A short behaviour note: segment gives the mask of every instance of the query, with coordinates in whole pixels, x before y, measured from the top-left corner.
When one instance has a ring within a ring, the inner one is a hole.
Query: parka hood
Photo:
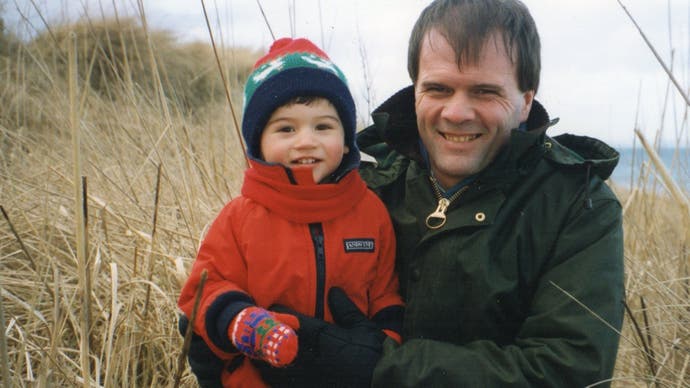
[[[546,159],[562,165],[575,166],[590,166],[592,174],[598,175],[603,180],[608,179],[618,163],[620,155],[618,151],[599,140],[591,137],[568,134],[563,134],[550,139],[553,151],[545,155]]]

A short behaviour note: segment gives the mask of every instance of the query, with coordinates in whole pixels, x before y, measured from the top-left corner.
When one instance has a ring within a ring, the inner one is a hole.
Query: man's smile
[[[439,133],[445,140],[456,143],[464,143],[472,141],[480,137],[482,135],[480,134],[460,135],[456,135],[445,133],[439,132]]]

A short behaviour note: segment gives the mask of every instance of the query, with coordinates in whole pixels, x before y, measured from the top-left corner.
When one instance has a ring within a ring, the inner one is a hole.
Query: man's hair
[[[516,74],[518,86],[522,92],[529,90],[538,91],[541,64],[540,55],[540,40],[535,23],[526,6],[518,0],[436,0],[424,9],[412,30],[408,51],[408,73],[415,84],[419,73],[419,58],[423,41],[432,29],[437,30],[449,43],[454,50],[459,66],[477,63],[485,43],[496,33],[501,33],[507,55],[516,66]]]

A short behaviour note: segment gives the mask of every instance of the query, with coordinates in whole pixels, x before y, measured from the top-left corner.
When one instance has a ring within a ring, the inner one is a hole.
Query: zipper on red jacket
[[[325,285],[326,267],[323,230],[321,223],[311,223],[309,226],[311,236],[314,247],[316,268],[316,293],[315,318],[322,319],[324,318],[324,307]]]

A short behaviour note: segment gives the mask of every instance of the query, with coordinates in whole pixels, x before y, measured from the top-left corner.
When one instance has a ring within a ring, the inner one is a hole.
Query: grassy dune
[[[626,281],[626,313],[614,378],[614,386],[690,387],[690,263],[687,245],[690,241],[690,211],[685,193],[677,193],[680,197],[667,194],[663,188],[671,186],[673,182],[652,176],[650,164],[646,175],[644,168],[633,190],[615,188],[624,206],[624,217]]]
[[[177,44],[168,32],[146,30],[140,21],[124,19],[103,21],[87,20],[68,25],[57,25],[24,43],[5,33],[0,36],[0,178],[0,379],[5,386],[170,386],[174,383],[182,341],[177,332],[176,299],[205,228],[223,204],[238,193],[245,161],[225,95],[226,85],[233,102],[240,104],[241,83],[258,54],[241,48],[218,53],[227,84],[223,85],[212,50],[205,44]],[[613,386],[690,386],[690,272],[688,256],[690,214],[682,199],[651,190],[654,181],[639,178],[634,188],[616,188],[625,206],[625,218],[628,306]],[[194,380],[185,369],[181,386],[194,386]]]
[[[0,202],[6,215],[0,221],[0,281],[6,335],[1,338],[7,350],[0,365],[9,372],[11,382],[22,385],[74,386],[89,378],[89,383],[113,386],[170,385],[182,344],[176,328],[176,298],[205,226],[225,202],[237,193],[245,164],[212,50],[204,44],[179,45],[165,32],[148,32],[132,21],[86,22],[56,27],[28,42],[16,44],[12,52],[0,58],[0,76],[4,85],[0,97]],[[257,56],[254,52],[238,49],[219,53],[233,101],[240,101],[238,82],[246,76]],[[182,382],[192,384],[188,373]]]

